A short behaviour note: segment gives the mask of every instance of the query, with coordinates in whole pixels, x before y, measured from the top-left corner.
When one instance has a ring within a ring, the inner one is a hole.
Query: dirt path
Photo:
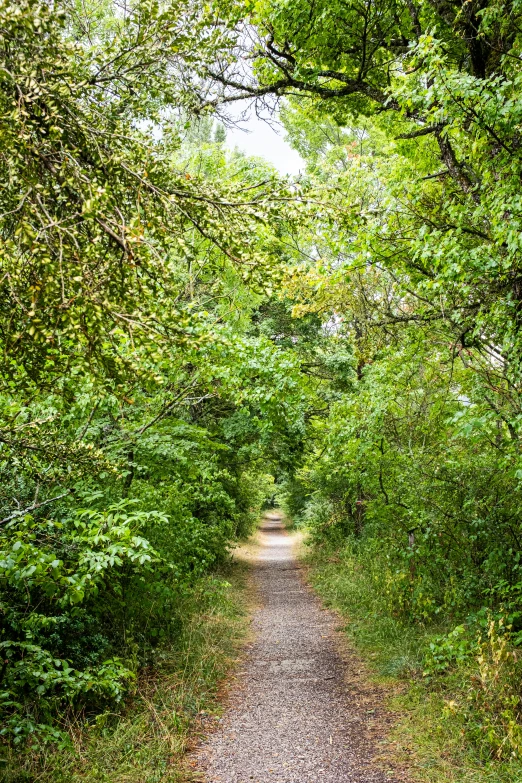
[[[283,531],[280,518],[273,514],[265,518],[261,530],[261,543],[253,563],[254,577],[261,604],[254,617],[255,639],[231,697],[230,705],[219,725],[197,754],[198,765],[208,783],[381,783],[394,779],[371,763],[375,750],[368,738],[367,725],[372,713],[358,691],[345,683],[346,663],[340,658],[335,639],[335,618],[322,608],[318,600],[300,579],[299,568],[292,550],[292,538]]]

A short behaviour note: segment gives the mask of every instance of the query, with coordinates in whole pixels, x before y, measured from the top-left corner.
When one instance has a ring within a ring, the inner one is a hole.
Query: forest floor
[[[392,770],[383,753],[383,744],[394,717],[383,707],[383,694],[379,686],[369,682],[360,660],[348,649],[337,626],[339,618],[324,608],[303,579],[304,570],[295,556],[299,535],[285,532],[280,514],[272,513],[265,516],[255,545],[246,548],[246,556],[250,561],[257,602],[253,618],[253,637],[241,669],[230,690],[227,710],[221,718],[209,719],[208,737],[195,753],[191,762],[196,768],[195,778],[212,783],[324,783],[381,783],[406,779]]]

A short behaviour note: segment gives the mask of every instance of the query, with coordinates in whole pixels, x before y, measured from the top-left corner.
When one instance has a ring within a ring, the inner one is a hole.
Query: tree
[[[0,376],[0,556],[2,737],[16,743],[60,740],[59,716],[67,708],[93,715],[124,700],[142,665],[154,662],[158,645],[172,643],[183,621],[179,602],[210,569],[226,559],[229,543],[249,532],[270,489],[273,440],[288,444],[286,459],[290,462],[304,407],[293,356],[248,331],[250,314],[280,274],[274,265],[284,251],[284,232],[296,220],[286,185],[269,167],[226,152],[213,120],[191,112],[189,87],[202,57],[211,58],[228,36],[218,24],[208,33],[209,9],[194,4],[137,2],[126,7],[28,2],[0,5],[0,123],[2,184],[0,188],[1,273],[0,342],[4,359]]]

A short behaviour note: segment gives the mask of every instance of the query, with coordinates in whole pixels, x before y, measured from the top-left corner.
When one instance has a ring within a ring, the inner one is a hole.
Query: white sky
[[[262,157],[271,163],[283,174],[297,175],[300,171],[304,171],[305,166],[304,162],[298,153],[290,147],[284,139],[284,128],[276,122],[268,123],[258,118],[252,108],[247,114],[246,120],[238,120],[238,127],[227,128],[226,145],[231,149],[238,148],[249,155],[254,155]],[[240,117],[238,112],[235,117]]]

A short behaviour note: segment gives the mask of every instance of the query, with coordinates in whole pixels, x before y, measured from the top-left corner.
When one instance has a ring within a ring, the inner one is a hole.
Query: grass
[[[397,716],[397,723],[389,738],[389,750],[401,767],[407,769],[409,780],[423,783],[522,783],[522,763],[516,757],[502,761],[485,755],[482,748],[470,740],[469,727],[460,713],[447,708],[454,701],[465,703],[470,684],[470,669],[456,667],[446,674],[433,677],[428,681],[422,675],[424,655],[434,634],[444,632],[443,628],[428,628],[404,623],[389,614],[375,588],[376,581],[371,572],[379,564],[364,561],[362,557],[349,550],[335,553],[331,550],[316,548],[304,555],[310,569],[310,581],[326,604],[337,610],[346,621],[345,633],[379,680],[388,684],[390,692],[389,707]]]
[[[186,759],[186,751],[197,733],[202,718],[219,712],[219,690],[224,679],[237,658],[248,628],[246,566],[235,561],[222,573],[203,580],[194,594],[183,600],[180,610],[184,618],[183,629],[176,643],[162,649],[154,669],[142,672],[134,695],[121,714],[105,713],[89,724],[72,715],[66,717],[63,722],[71,738],[71,746],[18,753],[11,751],[0,774],[1,783],[135,783],[184,783],[192,777]]]

